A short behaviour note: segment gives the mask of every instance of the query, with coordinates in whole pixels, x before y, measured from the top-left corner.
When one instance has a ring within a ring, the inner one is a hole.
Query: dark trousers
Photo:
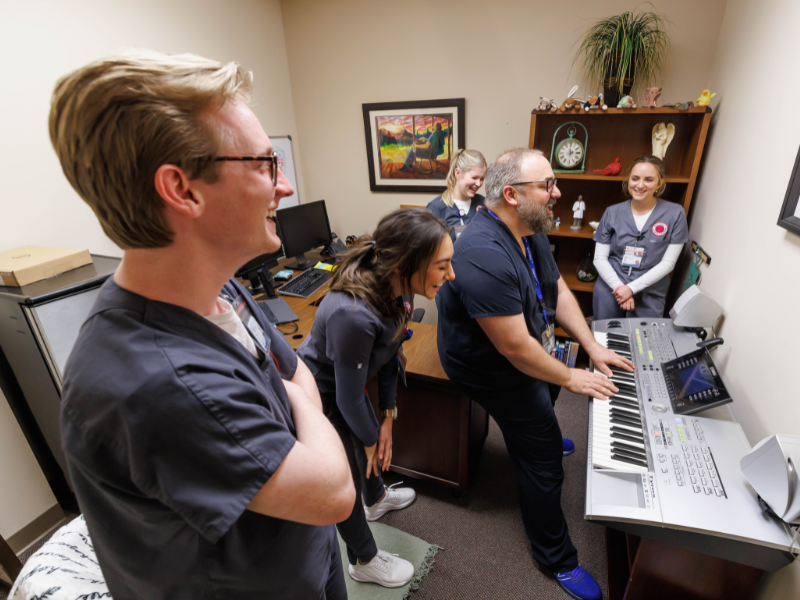
[[[555,399],[546,383],[533,379],[531,384],[511,392],[489,396],[469,389],[466,394],[477,402],[494,418],[502,432],[512,464],[519,482],[521,512],[525,530],[531,544],[533,558],[542,566],[556,573],[570,571],[578,565],[577,551],[570,540],[568,529],[561,507],[561,492],[564,476],[562,464],[563,445],[561,431],[553,407]]]
[[[378,502],[385,490],[382,477],[373,473],[368,480],[366,476],[367,460],[363,444],[352,432],[338,408],[334,395],[322,394],[323,411],[339,435],[346,452],[356,490],[356,498],[354,507],[348,519],[336,525],[338,531],[347,548],[348,561],[355,566],[357,560],[368,563],[377,553],[377,548],[364,512],[364,504],[371,506]]]
[[[323,600],[347,600],[348,596],[345,583],[342,562],[340,554],[338,540],[333,540],[329,569],[329,574],[325,588],[325,594]]]

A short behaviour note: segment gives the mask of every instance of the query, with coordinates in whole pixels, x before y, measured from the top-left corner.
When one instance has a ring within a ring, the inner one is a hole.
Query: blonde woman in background
[[[482,153],[476,150],[458,150],[454,153],[446,182],[447,188],[443,194],[435,198],[427,205],[427,209],[442,219],[451,229],[451,237],[454,242],[475,215],[479,206],[484,206],[485,198],[477,192],[483,184],[487,170],[487,163]]]

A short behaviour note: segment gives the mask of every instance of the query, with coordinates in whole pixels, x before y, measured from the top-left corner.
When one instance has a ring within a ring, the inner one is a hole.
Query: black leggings
[[[364,512],[364,504],[371,506],[378,502],[385,490],[382,477],[372,474],[368,480],[366,476],[367,460],[363,444],[352,432],[338,408],[334,394],[322,394],[322,401],[324,413],[338,433],[346,452],[356,490],[356,498],[353,510],[346,520],[336,525],[338,531],[346,545],[349,563],[355,565],[358,559],[363,563],[370,561],[377,553],[377,548]]]

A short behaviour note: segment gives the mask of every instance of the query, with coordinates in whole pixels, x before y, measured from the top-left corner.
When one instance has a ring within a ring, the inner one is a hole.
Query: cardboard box
[[[3,286],[20,287],[69,271],[93,262],[88,250],[31,246],[26,246],[18,249],[0,252],[0,278]]]

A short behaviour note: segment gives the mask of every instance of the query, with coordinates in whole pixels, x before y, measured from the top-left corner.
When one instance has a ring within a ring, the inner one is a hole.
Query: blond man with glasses
[[[232,278],[237,268],[256,256],[279,249],[273,217],[281,199],[294,191],[280,171],[269,139],[247,104],[252,76],[234,63],[223,64],[191,55],[167,56],[149,52],[134,52],[94,62],[64,77],[55,87],[50,116],[50,137],[68,181],[96,214],[106,234],[126,252],[118,270],[102,288],[66,366],[61,427],[70,475],[111,594],[114,598],[181,599],[347,598],[334,525],[348,516],[356,498],[346,455],[335,431],[323,414],[315,381],[280,333],[271,327],[244,288]]]

